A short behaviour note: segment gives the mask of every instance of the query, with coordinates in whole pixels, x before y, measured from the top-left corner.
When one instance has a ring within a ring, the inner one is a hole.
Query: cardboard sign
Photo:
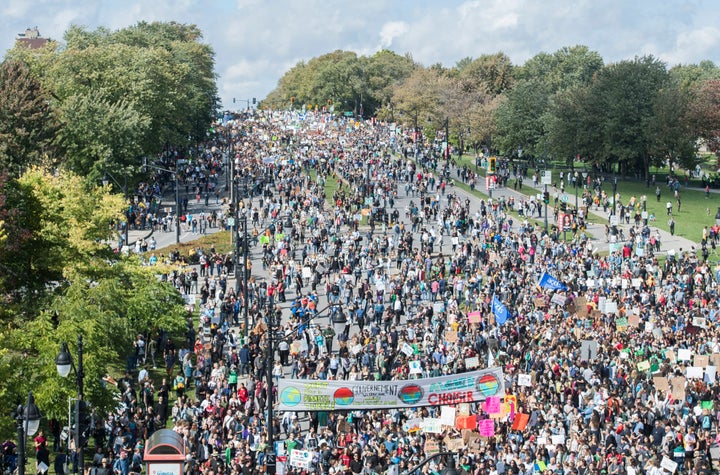
[[[665,392],[669,391],[670,389],[669,383],[667,378],[665,377],[660,376],[657,376],[653,377],[653,383],[655,388],[660,391]]]
[[[694,358],[694,366],[704,368],[708,366],[709,364],[709,357],[706,355],[695,355]]]
[[[686,381],[685,377],[680,376],[678,377],[673,377],[671,380],[672,395],[673,399],[678,400],[685,400],[685,385]]]
[[[446,332],[445,330],[444,337],[445,341],[450,342],[448,343],[453,343],[458,341],[458,333],[455,331],[451,330],[447,330]]]
[[[712,364],[712,365],[717,367],[720,366],[720,354],[713,354],[709,357]]]
[[[539,309],[543,309],[546,307],[546,303],[544,298],[536,298],[535,300],[534,298],[534,303],[535,307]]]
[[[639,324],[640,320],[638,315],[632,315],[628,316],[627,321],[628,321],[628,325],[635,328],[639,327]]]
[[[479,367],[479,358],[480,357],[477,356],[473,357],[465,358],[465,364],[466,368],[471,369]]]
[[[479,311],[475,311],[473,312],[469,312],[468,315],[468,322],[472,324],[474,324],[481,323],[482,319],[481,317],[481,313]]]
[[[462,438],[451,438],[447,437],[444,441],[446,449],[452,452],[457,452],[465,448],[465,444]]]
[[[583,318],[587,316],[588,312],[587,305],[587,301],[585,297],[577,297],[579,298],[575,299],[575,303],[576,313],[578,317]]]
[[[426,440],[424,446],[424,450],[427,456],[432,455],[439,453],[439,442],[434,440]]]

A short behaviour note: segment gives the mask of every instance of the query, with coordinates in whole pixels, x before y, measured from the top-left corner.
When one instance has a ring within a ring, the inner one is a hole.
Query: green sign
[[[347,117],[351,117],[355,114],[351,111],[346,111],[342,114]]]

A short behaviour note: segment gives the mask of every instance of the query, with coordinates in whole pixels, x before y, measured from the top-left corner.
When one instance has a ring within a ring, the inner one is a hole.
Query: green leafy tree
[[[53,137],[58,127],[50,101],[50,96],[25,63],[20,60],[7,59],[0,66],[0,170],[5,170],[12,176],[17,176],[28,167],[45,162],[49,163],[54,153]]]
[[[135,108],[124,100],[112,101],[105,98],[101,92],[89,91],[85,94],[73,95],[64,101],[62,111],[63,128],[59,135],[59,142],[67,153],[66,164],[69,169],[81,173],[97,183],[107,171],[117,175],[122,170],[132,169],[137,163],[137,158],[144,152],[141,143],[149,127],[149,116],[139,114]]]
[[[495,119],[497,131],[494,143],[497,149],[508,155],[512,155],[519,147],[525,155],[540,156],[543,152],[545,130],[544,125],[544,117],[549,104],[549,89],[546,83],[538,80],[521,80],[507,93],[507,99],[498,106],[495,115]]]
[[[597,81],[593,83],[593,100],[598,100],[602,111],[601,129],[603,140],[603,146],[596,158],[610,164],[615,163],[619,165],[621,173],[636,173],[644,177],[648,175],[653,147],[653,135],[648,133],[647,126],[654,113],[654,108],[659,91],[668,84],[668,76],[664,63],[651,56],[644,56],[610,65],[604,68],[597,76]]]
[[[26,241],[11,248],[6,239],[0,239],[0,264],[7,279],[1,281],[4,304],[0,310],[0,375],[4,379],[0,391],[0,403],[10,408],[32,389],[46,417],[61,417],[66,411],[67,397],[74,394],[74,383],[57,377],[53,362],[62,341],[67,341],[73,350],[78,333],[85,337],[86,398],[98,409],[107,410],[115,404],[113,388],[104,384],[101,378],[109,371],[108,362],[122,361],[128,354],[137,331],[146,333],[157,327],[176,335],[185,328],[186,321],[182,298],[173,287],[157,278],[156,269],[142,266],[138,260],[115,255],[105,243],[112,237],[111,220],[120,218],[123,197],[109,194],[109,188],[88,185],[84,178],[65,172],[50,172],[36,168],[30,170],[18,179],[2,184],[0,196],[13,195],[13,199],[0,203],[20,211]],[[6,414],[0,417],[0,432],[7,434],[14,427]],[[4,219],[0,235],[16,233]]]

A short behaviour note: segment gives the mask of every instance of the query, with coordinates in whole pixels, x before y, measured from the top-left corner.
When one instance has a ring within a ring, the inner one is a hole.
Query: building
[[[26,29],[24,33],[19,33],[15,43],[19,46],[31,49],[38,49],[44,47],[47,43],[49,39],[41,37],[39,31],[37,27]]]

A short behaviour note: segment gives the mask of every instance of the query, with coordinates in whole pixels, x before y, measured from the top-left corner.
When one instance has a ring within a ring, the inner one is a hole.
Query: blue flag
[[[553,290],[567,290],[567,286],[554,277],[549,274],[546,271],[542,276],[539,282],[540,287]]]
[[[503,325],[510,317],[510,313],[506,306],[494,295],[491,303],[493,315],[495,316],[495,320],[498,325]]]

